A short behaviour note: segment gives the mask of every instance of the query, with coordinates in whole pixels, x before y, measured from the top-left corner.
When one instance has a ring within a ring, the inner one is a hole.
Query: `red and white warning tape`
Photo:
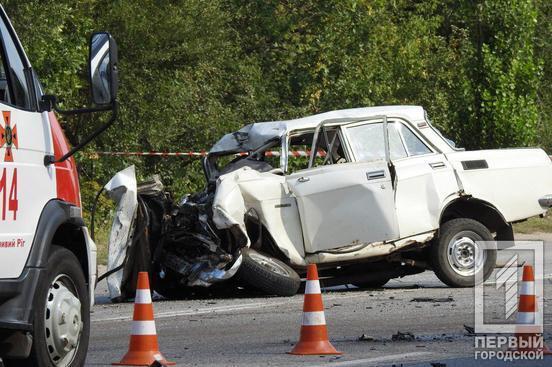
[[[89,153],[90,156],[148,156],[173,157],[205,157],[208,153],[203,150],[199,152],[189,151],[191,152],[159,152],[155,151],[145,152],[111,152],[107,151],[93,152]],[[289,151],[289,157],[310,157],[310,151],[296,151]],[[278,157],[282,154],[278,151],[267,151],[263,154],[268,157]],[[323,157],[327,154],[323,151],[319,150],[316,156]],[[236,156],[246,156],[249,154],[246,152],[242,152],[234,154]]]

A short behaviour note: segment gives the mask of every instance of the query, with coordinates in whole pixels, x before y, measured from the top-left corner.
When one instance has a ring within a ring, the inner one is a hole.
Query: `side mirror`
[[[108,105],[113,103],[116,98],[118,87],[118,72],[117,67],[118,59],[116,42],[108,32],[97,32],[92,35],[90,39],[89,68],[89,75],[92,98],[93,102],[97,105]]]

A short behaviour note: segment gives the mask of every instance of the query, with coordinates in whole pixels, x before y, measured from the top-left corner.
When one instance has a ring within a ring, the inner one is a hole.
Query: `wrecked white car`
[[[423,108],[415,106],[389,106],[335,111],[293,120],[249,124],[237,132],[226,135],[213,146],[203,163],[207,184],[203,192],[187,196],[180,202],[173,202],[158,181],[137,192],[144,209],[133,211],[136,223],[141,212],[145,225],[133,234],[135,238],[145,229],[151,258],[145,261],[154,275],[156,291],[170,297],[186,291],[186,287],[210,285],[232,279],[270,294],[289,295],[297,292],[306,264],[316,263],[324,286],[351,283],[360,287],[380,287],[390,279],[432,269],[444,283],[454,287],[473,286],[477,271],[488,277],[495,265],[496,252],[483,250],[478,241],[513,240],[512,223],[545,213],[552,204],[552,162],[542,149],[512,149],[469,151],[455,148],[429,121]]]

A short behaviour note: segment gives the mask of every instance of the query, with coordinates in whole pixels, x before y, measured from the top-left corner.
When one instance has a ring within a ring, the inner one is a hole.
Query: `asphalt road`
[[[431,366],[430,362],[444,363],[448,366],[503,365],[494,361],[483,363],[474,360],[474,337],[467,335],[464,325],[474,326],[474,289],[452,289],[445,286],[430,271],[417,275],[391,281],[382,290],[360,290],[351,286],[323,290],[326,317],[331,341],[337,349],[344,352],[343,356],[305,357],[286,354],[298,340],[303,300],[302,294],[287,298],[244,295],[237,297],[202,298],[180,301],[159,301],[154,304],[157,329],[161,350],[165,357],[181,366],[353,366],[408,365]],[[97,289],[97,302],[92,315],[92,331],[87,366],[106,366],[119,360],[127,350],[133,304],[109,304],[104,284]],[[545,270],[545,334],[548,344],[552,346],[552,249],[546,253]],[[409,341],[391,341],[392,335],[399,331],[412,333],[416,339]],[[552,356],[542,361],[533,361],[526,364],[532,366],[551,365]],[[431,298],[425,302],[412,301],[421,297]],[[358,340],[362,334],[373,340]]]

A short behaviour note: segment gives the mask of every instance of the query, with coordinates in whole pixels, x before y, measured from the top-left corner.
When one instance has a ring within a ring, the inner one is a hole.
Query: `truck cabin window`
[[[2,62],[0,65],[0,102],[4,102],[10,104],[8,85],[7,79],[4,67]]]
[[[1,53],[2,71],[0,75],[0,84],[2,101],[6,103],[11,104],[24,109],[31,109],[29,90],[28,92],[27,82],[24,71],[24,65],[17,48],[10,35],[4,22],[0,20],[0,32],[2,44]]]

